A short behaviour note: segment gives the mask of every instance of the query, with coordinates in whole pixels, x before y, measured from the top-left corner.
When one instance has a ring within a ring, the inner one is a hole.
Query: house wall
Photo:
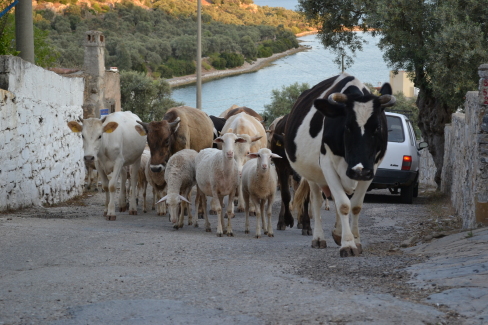
[[[82,115],[84,82],[82,78],[66,78],[25,61],[18,57],[8,56],[0,56],[0,199],[0,211],[22,208],[42,204],[55,204],[82,194],[85,174],[82,141],[80,135],[72,133],[67,126],[67,121],[76,119]]]

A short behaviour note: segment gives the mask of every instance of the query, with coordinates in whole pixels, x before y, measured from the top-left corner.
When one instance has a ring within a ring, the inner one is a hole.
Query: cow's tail
[[[295,192],[293,201],[292,206],[293,206],[293,210],[297,212],[297,217],[299,224],[304,211],[304,205],[306,200],[309,199],[310,195],[310,187],[308,181],[304,178],[302,177],[299,185]]]

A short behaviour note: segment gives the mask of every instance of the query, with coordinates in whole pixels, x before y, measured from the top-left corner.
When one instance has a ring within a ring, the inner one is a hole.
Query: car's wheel
[[[413,197],[416,197],[414,198],[418,197],[419,185],[419,183],[417,182],[414,187],[413,192]]]
[[[411,185],[403,187],[401,187],[401,201],[402,203],[411,204],[413,203],[413,199],[414,189],[415,184],[411,184]]]

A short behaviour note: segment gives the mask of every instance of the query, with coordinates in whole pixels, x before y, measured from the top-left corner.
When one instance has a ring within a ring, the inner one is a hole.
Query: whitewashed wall
[[[42,204],[55,204],[82,194],[85,172],[83,161],[83,148],[80,136],[71,132],[67,125],[67,121],[82,116],[84,82],[82,78],[67,78],[27,62],[18,57],[0,56],[0,203],[0,211],[15,209]]]
[[[420,151],[419,179],[420,186],[429,187],[437,187],[437,183],[435,181],[435,174],[437,170],[432,156],[427,148]]]

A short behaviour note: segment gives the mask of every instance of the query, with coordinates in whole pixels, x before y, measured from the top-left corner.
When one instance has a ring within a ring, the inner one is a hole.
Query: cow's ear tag
[[[282,145],[280,141],[277,141],[276,144],[277,146],[281,147]]]

